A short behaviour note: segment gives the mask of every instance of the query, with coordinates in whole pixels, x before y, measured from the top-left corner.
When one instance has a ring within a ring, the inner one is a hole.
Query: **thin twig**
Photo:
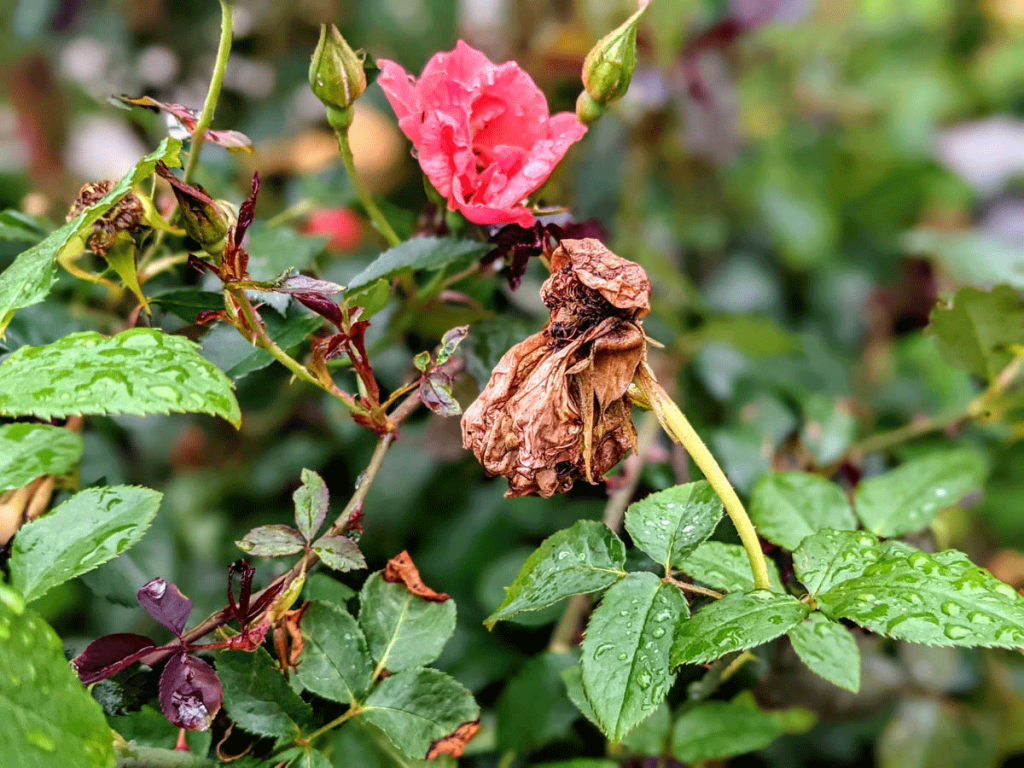
[[[356,169],[347,129],[336,133],[340,153],[347,172],[365,210],[375,227],[392,248],[398,245],[402,242],[373,199],[368,189]]]

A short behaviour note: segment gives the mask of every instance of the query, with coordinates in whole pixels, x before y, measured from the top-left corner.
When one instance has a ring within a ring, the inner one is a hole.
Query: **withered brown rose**
[[[93,224],[93,230],[88,240],[88,247],[97,255],[106,255],[116,240],[118,233],[135,231],[145,223],[145,209],[139,198],[133,192],[129,192]],[[101,200],[114,186],[114,182],[108,180],[87,184],[82,187],[77,198],[66,215],[66,221],[71,221],[87,208]]]
[[[462,425],[464,447],[471,448],[489,475],[503,475],[509,479],[508,497],[538,494],[546,497],[568,490],[579,477],[593,483],[620,461],[637,440],[626,391],[645,356],[646,338],[639,320],[648,314],[651,283],[641,266],[615,255],[596,239],[563,240],[551,255],[551,275],[541,288],[541,296],[552,315],[542,330],[509,350],[500,360],[483,392],[464,414]]]

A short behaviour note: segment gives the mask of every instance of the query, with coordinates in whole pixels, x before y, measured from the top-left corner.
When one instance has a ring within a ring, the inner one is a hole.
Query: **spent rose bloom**
[[[399,120],[399,126],[412,143],[422,169],[434,187],[447,198],[448,209],[460,211],[468,220],[480,224],[518,224],[525,227],[532,225],[534,217],[522,202],[542,185],[570,147],[586,133],[586,127],[570,112],[549,115],[546,98],[525,71],[514,62],[495,65],[483,54],[460,40],[453,51],[433,55],[417,81],[395,62],[379,59],[381,73],[378,79]]]

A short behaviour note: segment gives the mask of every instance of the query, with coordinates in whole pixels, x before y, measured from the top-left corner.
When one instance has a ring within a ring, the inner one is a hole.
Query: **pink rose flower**
[[[459,210],[468,220],[480,224],[518,224],[524,227],[532,225],[534,217],[522,202],[543,184],[570,147],[584,135],[587,129],[572,112],[549,115],[546,98],[527,73],[514,62],[495,65],[483,54],[460,40],[452,52],[434,54],[418,80],[409,76],[403,68],[392,61],[378,60],[381,72],[378,79],[398,118],[400,128],[414,144],[414,153],[431,184],[447,199],[449,210]]]

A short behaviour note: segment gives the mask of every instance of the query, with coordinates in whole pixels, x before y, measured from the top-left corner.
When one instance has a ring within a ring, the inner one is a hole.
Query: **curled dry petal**
[[[563,240],[551,256],[552,273],[540,291],[552,315],[543,330],[510,349],[499,362],[481,396],[468,408],[462,422],[464,447],[471,448],[489,474],[501,474],[509,479],[508,496],[539,494],[546,497],[567,490],[581,477],[593,483],[620,461],[637,440],[626,390],[645,357],[646,338],[639,320],[649,313],[650,281],[641,266],[615,255],[595,239],[573,240]]]
[[[445,602],[451,598],[445,593],[439,593],[427,586],[422,580],[418,570],[407,551],[403,552],[389,560],[383,572],[383,580],[390,583],[402,582],[411,593],[432,602]]]

